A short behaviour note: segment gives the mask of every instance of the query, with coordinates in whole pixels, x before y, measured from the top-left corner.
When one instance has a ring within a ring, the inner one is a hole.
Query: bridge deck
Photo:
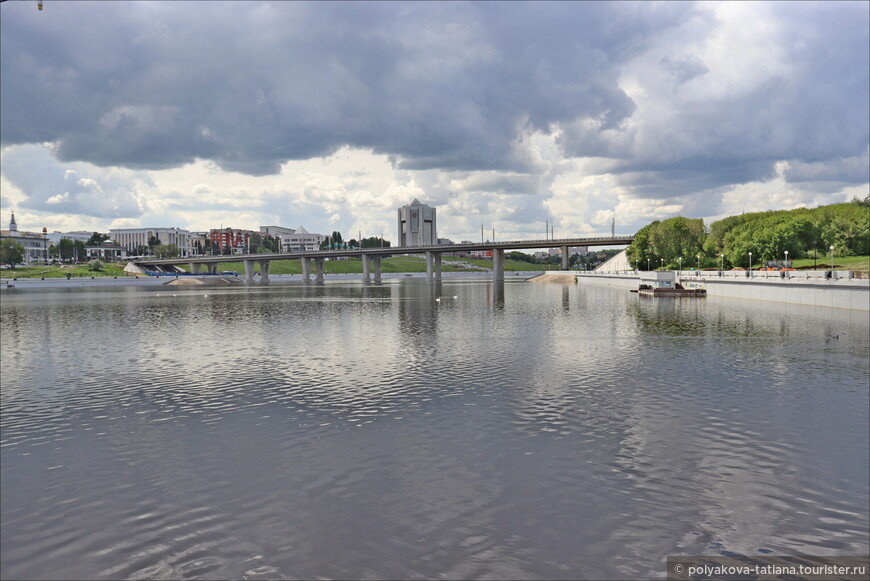
[[[192,263],[209,264],[249,260],[258,261],[285,260],[307,258],[312,259],[323,258],[367,256],[383,256],[403,254],[446,253],[482,250],[513,250],[539,248],[590,246],[625,245],[631,244],[634,236],[624,236],[533,240],[476,243],[412,247],[396,247],[353,249],[342,249],[284,253],[229,255],[214,256],[202,255],[168,259],[148,259],[133,261],[137,264],[150,265],[179,265]]]

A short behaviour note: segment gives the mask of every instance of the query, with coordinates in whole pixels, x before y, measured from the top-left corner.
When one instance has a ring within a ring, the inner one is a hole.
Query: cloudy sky
[[[396,208],[416,198],[437,207],[440,237],[478,240],[482,224],[499,239],[542,238],[548,221],[558,237],[609,233],[614,218],[618,233],[631,233],[649,221],[679,215],[712,219],[735,213],[826,204],[866,196],[870,187],[870,2],[662,3],[189,2],[68,2],[11,0],[0,4],[0,218],[4,229],[13,210],[21,230],[107,230],[114,227],[257,228],[261,225],[304,226],[311,232],[395,236]]]

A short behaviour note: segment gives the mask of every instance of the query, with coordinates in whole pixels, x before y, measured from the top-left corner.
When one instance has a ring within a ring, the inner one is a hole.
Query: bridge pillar
[[[369,262],[370,258],[369,255],[364,254],[361,256],[362,260],[362,270],[363,282],[366,283],[370,282],[370,266]]]
[[[259,261],[260,269],[261,282],[269,282],[269,271],[270,261],[266,260],[261,260],[263,261]]]
[[[436,281],[441,281],[441,263],[442,255],[440,252],[435,254],[434,258],[435,268],[435,277]]]
[[[561,246],[562,262],[562,270],[566,272],[569,268],[569,246]]]
[[[433,252],[429,251],[425,252],[426,268],[426,276],[428,281],[433,280]]]
[[[307,257],[303,257],[299,260],[301,261],[303,280],[305,283],[310,282],[310,259],[306,258]]]
[[[381,283],[382,279],[381,278],[381,256],[375,256],[373,261],[374,263],[374,283]]]
[[[208,274],[213,275],[217,274],[217,263],[211,263],[207,265],[207,268]]]
[[[251,260],[245,260],[243,261],[245,273],[245,281],[248,285],[253,282],[254,268],[254,262]]]
[[[496,282],[504,282],[504,249],[497,248],[493,250],[493,280]]]
[[[315,283],[323,283],[324,279],[324,258],[315,258]]]
[[[190,270],[191,274],[198,274],[200,273],[201,263],[197,263],[191,262],[189,265]]]

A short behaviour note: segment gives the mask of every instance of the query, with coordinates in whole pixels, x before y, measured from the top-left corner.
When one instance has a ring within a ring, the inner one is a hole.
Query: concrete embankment
[[[716,271],[703,272],[700,276],[678,276],[677,281],[687,288],[700,285],[707,290],[707,295],[713,297],[726,297],[848,309],[859,311],[870,311],[870,280],[850,278],[847,271],[835,272],[836,278],[810,277],[804,273],[790,273],[793,277],[785,278],[778,275],[765,277],[759,273],[748,279],[744,272],[725,272],[720,277]],[[582,273],[576,273],[579,284],[597,284],[637,290],[641,273]]]

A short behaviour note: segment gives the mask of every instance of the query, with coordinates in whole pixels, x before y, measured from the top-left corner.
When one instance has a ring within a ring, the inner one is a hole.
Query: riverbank
[[[188,276],[165,276],[116,277],[67,278],[24,279],[0,278],[0,291],[18,290],[23,291],[45,289],[91,287],[126,287],[161,286],[173,281],[192,278]],[[270,274],[268,282],[262,283],[259,277],[255,277],[254,285],[267,284],[302,283],[304,279],[302,274]],[[491,276],[490,274],[477,271],[442,272],[442,279],[471,279]],[[359,273],[325,273],[325,282],[362,282]],[[413,273],[382,273],[383,281],[409,278],[426,279],[426,273],[411,272]],[[505,273],[506,279],[524,280],[541,275],[540,271],[517,271]],[[244,282],[244,275],[203,275],[197,278],[218,280],[223,279]],[[310,284],[315,284],[312,277]]]

